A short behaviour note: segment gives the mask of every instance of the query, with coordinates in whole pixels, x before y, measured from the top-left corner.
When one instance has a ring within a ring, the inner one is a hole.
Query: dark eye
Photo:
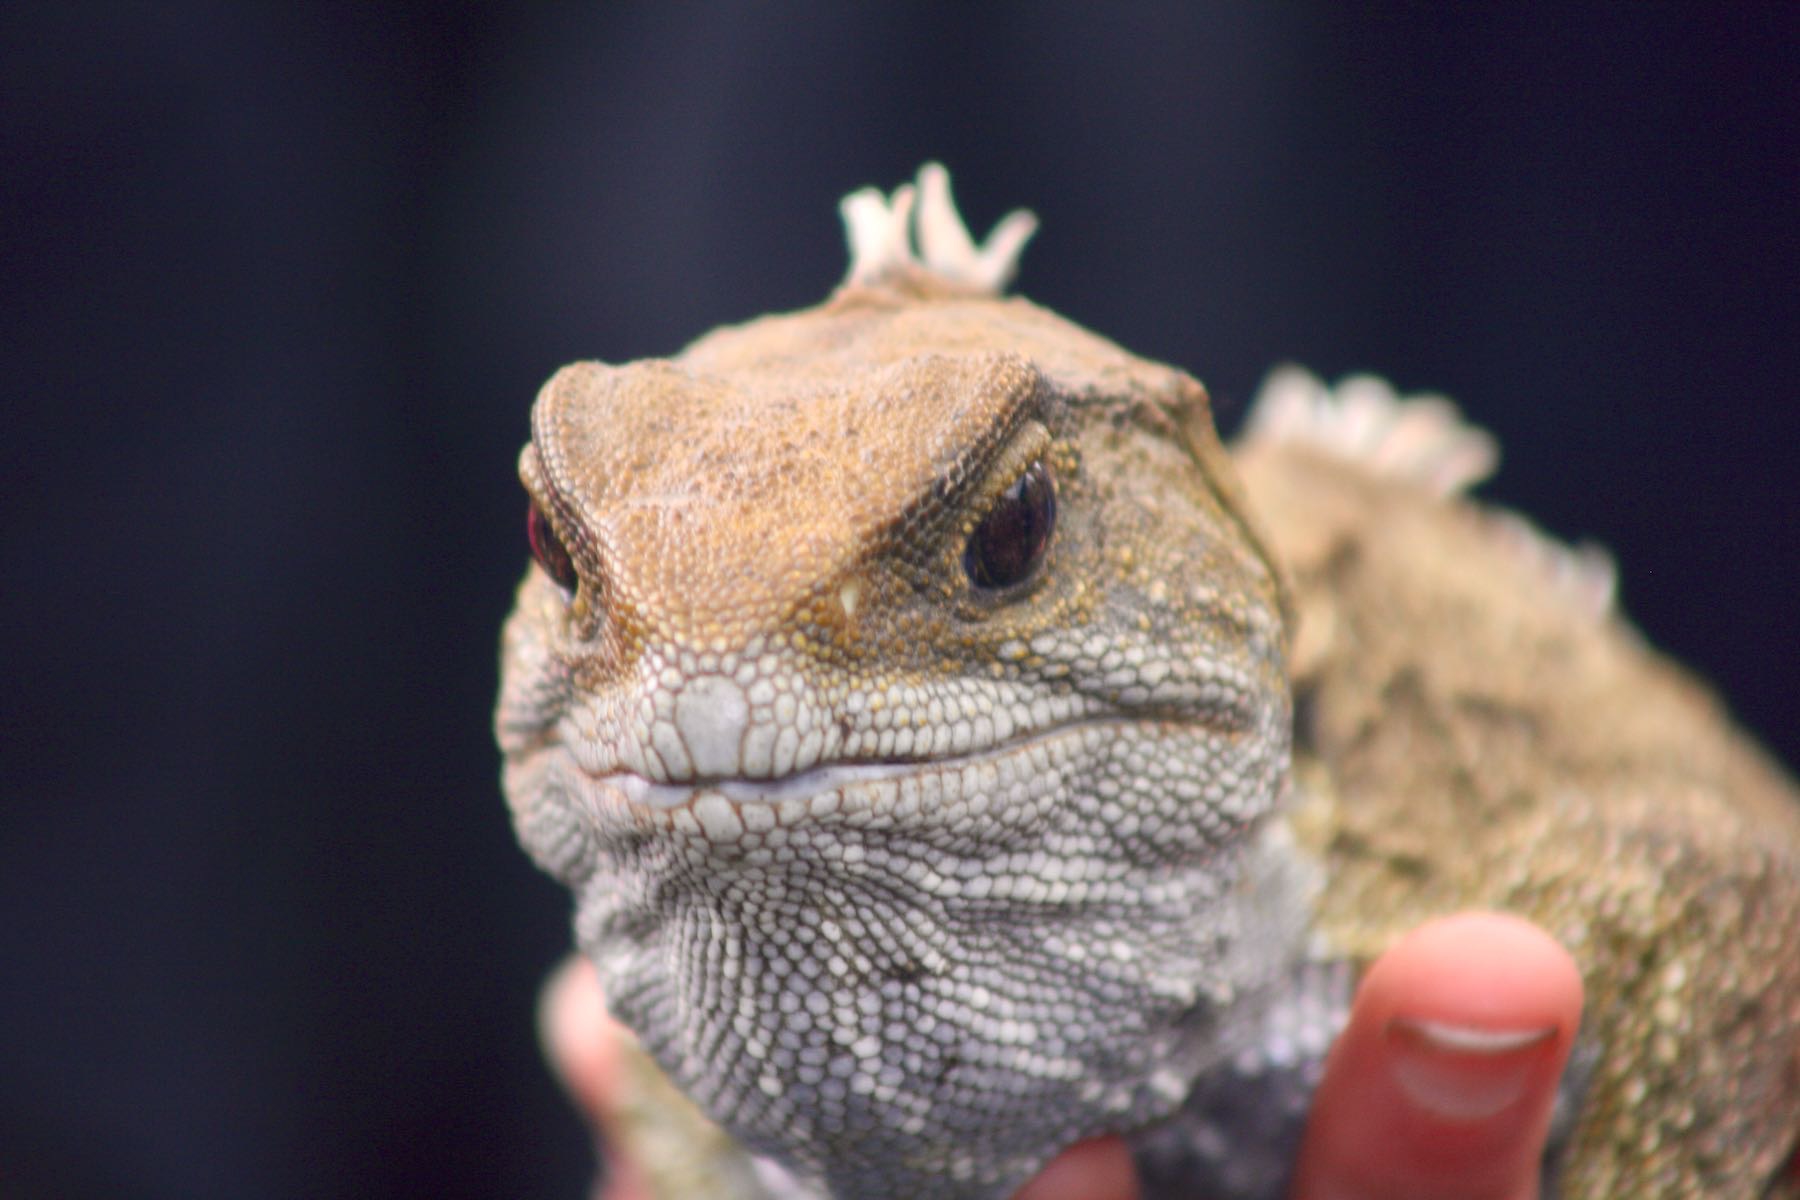
[[[1026,579],[1044,556],[1054,525],[1056,513],[1055,487],[1051,474],[1041,459],[1032,463],[1014,484],[1001,495],[970,537],[963,561],[970,580],[981,589],[1002,589]]]
[[[578,577],[569,553],[537,505],[530,506],[528,518],[528,538],[532,554],[537,562],[556,583],[566,591],[573,592],[577,588]]]

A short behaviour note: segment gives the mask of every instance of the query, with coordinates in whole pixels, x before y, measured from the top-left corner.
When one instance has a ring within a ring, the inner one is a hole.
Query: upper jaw
[[[645,657],[625,680],[590,692],[557,716],[549,741],[563,747],[584,776],[630,806],[653,810],[678,808],[703,791],[736,803],[762,803],[865,786],[1000,755],[1087,721],[1121,716],[1080,693],[1036,688],[983,678],[881,683],[871,686],[815,679],[776,656],[729,655],[690,662],[668,655]]]
[[[963,753],[904,758],[892,761],[828,761],[773,778],[751,778],[735,775],[657,781],[633,770],[616,766],[606,769],[587,763],[581,773],[598,786],[613,792],[629,806],[658,812],[682,808],[701,797],[716,798],[733,806],[778,805],[789,801],[875,788],[907,779],[983,768],[1028,755],[1041,748],[1082,738],[1103,729],[1146,724],[1114,715],[1074,719]],[[1167,726],[1167,720],[1149,723]]]

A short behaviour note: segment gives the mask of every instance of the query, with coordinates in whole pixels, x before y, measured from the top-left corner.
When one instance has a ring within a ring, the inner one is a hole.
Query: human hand
[[[1430,922],[1403,938],[1379,958],[1360,983],[1350,1019],[1329,1054],[1324,1080],[1315,1096],[1294,1189],[1296,1199],[1371,1200],[1393,1196],[1466,1200],[1530,1200],[1537,1195],[1540,1167],[1555,1090],[1579,1020],[1583,989],[1573,960],[1548,934],[1519,918],[1489,913],[1467,913]],[[1117,1138],[1077,1145],[1051,1164],[1016,1200],[1132,1200],[1137,1194],[1127,1151]]]
[[[1527,1200],[1537,1195],[1539,1167],[1555,1089],[1579,1020],[1583,989],[1573,961],[1548,935],[1522,919],[1472,912],[1430,922],[1396,943],[1372,966],[1359,987],[1349,1024],[1334,1046],[1314,1106],[1296,1179],[1297,1200],[1328,1196],[1338,1200],[1392,1196]],[[617,1066],[618,1029],[607,1015],[591,967],[573,962],[558,972],[546,989],[543,1027],[548,1054],[574,1098],[597,1128],[605,1124]],[[1015,1200],[1132,1200],[1138,1193],[1129,1153],[1121,1138],[1102,1138],[1071,1147],[1019,1193]],[[629,1162],[610,1161],[611,1181],[603,1200],[643,1200],[647,1193]]]

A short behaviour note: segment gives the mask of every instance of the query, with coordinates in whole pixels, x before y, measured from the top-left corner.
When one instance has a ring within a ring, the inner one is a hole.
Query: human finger
[[[570,957],[553,972],[540,993],[538,1020],[540,1043],[553,1070],[595,1133],[598,1153],[606,1162],[602,1181],[594,1200],[649,1200],[648,1188],[634,1165],[617,1152],[618,1139],[606,1137],[606,1130],[613,1117],[621,1067],[620,1050],[625,1032],[606,1010],[604,998],[592,965],[578,957]]]
[[[1465,913],[1431,922],[1410,933],[1376,961],[1359,987],[1349,1022],[1331,1051],[1309,1122],[1294,1193],[1301,1200],[1328,1196],[1336,1200],[1404,1195],[1422,1200],[1532,1200],[1537,1194],[1540,1165],[1557,1084],[1578,1026],[1583,991],[1578,970],[1569,954],[1543,930],[1520,918],[1498,913]]]
[[[1119,1137],[1089,1139],[1068,1148],[1014,1196],[1014,1200],[1137,1200],[1139,1194],[1135,1169],[1129,1150]]]

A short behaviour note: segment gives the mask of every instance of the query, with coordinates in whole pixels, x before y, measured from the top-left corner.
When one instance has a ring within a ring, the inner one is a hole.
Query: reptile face
[[[1179,1104],[1221,1021],[1285,967],[1299,930],[1298,891],[1263,875],[1254,847],[1286,781],[1288,710],[1275,579],[1190,430],[1208,426],[1201,389],[1028,305],[931,288],[911,277],[904,288],[848,288],[824,308],[713,335],[670,362],[565,368],[540,394],[522,463],[538,557],[510,623],[500,728],[508,794],[526,846],[578,892],[578,940],[599,966],[610,1003],[685,1092],[749,1146],[846,1195],[1003,1195],[1071,1140],[1152,1120]]]

